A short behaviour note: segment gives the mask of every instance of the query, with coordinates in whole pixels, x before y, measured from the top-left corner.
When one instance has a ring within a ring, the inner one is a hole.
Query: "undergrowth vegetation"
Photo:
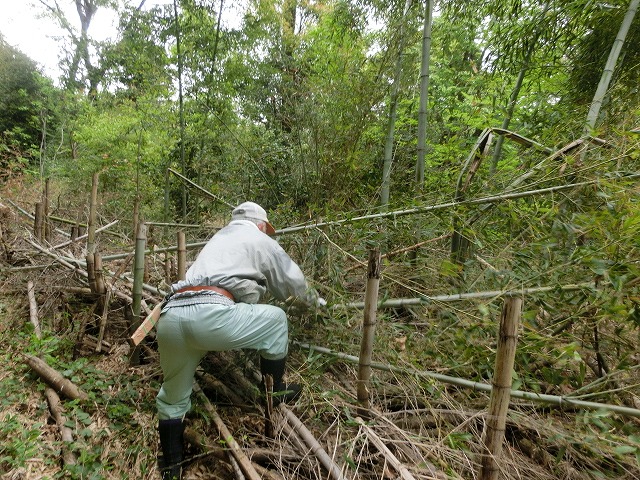
[[[375,411],[372,427],[420,455],[423,464],[452,478],[469,478],[476,474],[489,395],[486,387],[469,389],[467,382],[490,386],[494,375],[498,325],[504,292],[522,292],[524,299],[512,384],[513,395],[507,425],[503,468],[515,469],[506,478],[635,478],[640,470],[640,437],[638,433],[639,335],[640,330],[638,253],[640,228],[635,181],[619,172],[594,178],[595,170],[583,169],[579,180],[586,183],[561,194],[536,194],[485,204],[438,208],[439,197],[354,221],[349,219],[367,212],[331,212],[298,231],[278,238],[307,274],[310,282],[330,303],[329,311],[306,313],[291,310],[292,377],[304,384],[306,394],[296,407],[306,422],[359,478],[377,478],[381,466],[366,459],[354,388],[361,340],[362,304],[366,286],[366,258],[370,248],[380,248],[383,259],[373,359],[376,366],[370,392]],[[0,385],[3,408],[1,468],[16,475],[38,471],[51,478],[154,478],[156,447],[154,397],[161,380],[152,342],[141,367],[129,367],[127,336],[128,305],[112,300],[107,337],[113,348],[106,356],[79,350],[79,332],[97,318],[94,303],[56,290],[79,282],[59,265],[42,266],[42,275],[19,266],[42,263],[22,239],[31,237],[22,214],[5,211],[3,227],[4,254],[2,316],[3,375]],[[38,355],[89,393],[89,402],[65,402],[66,420],[75,433],[76,464],[59,469],[59,457],[63,449],[42,397],[45,386],[20,359],[22,354]],[[152,251],[175,243],[175,228],[158,225],[151,229],[147,282],[163,291],[169,289],[165,254]],[[234,431],[248,446],[262,443],[260,413],[243,413],[231,408],[223,410]],[[2,197],[31,209],[39,186],[26,176],[6,184]],[[23,286],[29,278],[38,284],[44,335],[37,339],[29,322]],[[131,228],[122,224],[98,239],[104,254],[132,251]],[[69,196],[65,183],[53,184],[56,216],[81,218],[82,198]],[[101,189],[101,224],[123,210],[116,193],[106,186]],[[210,416],[196,398],[190,422],[198,432],[211,432]],[[461,226],[468,244],[461,257],[452,255],[451,223]],[[223,468],[197,453],[190,479]],[[248,352],[235,352],[230,363],[250,373],[257,359]],[[273,210],[272,221],[280,228],[293,223],[294,210]],[[204,373],[225,377],[225,359],[211,358]],[[224,225],[226,214],[219,207],[202,214],[214,226]],[[202,228],[187,230],[189,243],[206,239],[212,232]],[[309,478],[310,473],[280,465],[285,478]],[[534,177],[520,192],[545,185]],[[563,166],[558,164],[540,174],[547,177]],[[535,402],[535,395],[547,396],[551,401]],[[509,168],[498,175],[514,176]]]

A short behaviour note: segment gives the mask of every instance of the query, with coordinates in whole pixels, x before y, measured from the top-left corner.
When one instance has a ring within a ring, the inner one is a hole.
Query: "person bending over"
[[[267,291],[281,302],[293,297],[308,306],[323,306],[327,303],[309,286],[300,268],[271,236],[276,232],[262,206],[252,202],[245,202],[233,209],[231,221],[208,241],[182,280],[172,285],[170,297],[163,308],[157,328],[157,338],[163,382],[156,399],[159,422],[158,427],[162,452],[160,467],[163,480],[182,479],[184,417],[191,407],[191,395],[195,372],[201,360],[208,352],[241,349],[253,349],[259,351],[261,375],[272,375],[274,392],[281,392],[273,398],[275,404],[294,401],[300,395],[301,386],[297,384],[285,384],[283,378],[288,350],[288,326],[286,312],[277,306],[258,303]]]

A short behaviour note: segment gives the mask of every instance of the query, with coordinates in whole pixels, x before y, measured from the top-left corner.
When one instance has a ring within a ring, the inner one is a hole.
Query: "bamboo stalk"
[[[34,285],[32,281],[28,281],[27,288],[30,310],[30,321],[34,327],[34,332],[37,338],[41,339],[42,337],[38,314],[38,308],[35,296]]]
[[[221,198],[208,191],[187,178],[183,175],[176,171],[171,168],[168,168],[167,171],[173,174],[185,182],[198,190],[203,193],[207,196],[215,200],[220,202],[233,209],[235,206],[227,202]]]
[[[281,403],[278,407],[285,417],[285,418],[299,434],[302,439],[325,468],[329,474],[329,476],[335,480],[346,480],[338,466],[332,460],[312,434],[296,416],[287,408],[285,404]]]
[[[133,300],[132,307],[133,319],[130,325],[130,334],[133,334],[142,322],[141,313],[142,289],[145,266],[145,260],[146,232],[147,232],[145,223],[143,221],[138,225],[136,237],[136,246],[134,260],[134,275],[132,295]],[[140,350],[137,346],[131,353],[130,362],[133,366],[139,364],[139,354]]]
[[[203,225],[197,224],[172,223],[162,222],[154,222],[146,221],[147,225],[152,226],[168,227],[181,228],[203,228]]]
[[[398,472],[400,478],[406,480],[415,480],[415,478],[409,471],[386,446],[383,440],[378,437],[375,433],[360,417],[356,417],[356,422],[361,426],[368,438],[384,456],[386,461],[390,464],[392,468]]]
[[[72,239],[51,247],[51,250],[54,250],[65,247],[71,244],[84,239],[88,237],[88,234],[84,234],[74,238],[72,234]],[[94,233],[98,233],[103,231],[118,223],[120,220],[116,220],[102,227],[96,229]]]
[[[571,284],[560,286],[548,286],[506,290],[483,291],[446,295],[442,295],[430,296],[424,295],[418,298],[406,298],[390,299],[379,303],[377,308],[408,306],[441,302],[448,302],[469,300],[476,299],[486,299],[515,296],[521,296],[559,290],[564,291],[573,291],[586,289],[591,290],[597,290],[595,282],[586,282],[578,284]],[[364,302],[350,302],[348,303],[330,305],[330,309],[348,308],[361,309],[365,307]]]
[[[240,466],[244,474],[251,480],[260,480],[260,476],[249,459],[244,453],[239,445],[233,437],[214,407],[206,396],[202,391],[196,382],[194,382],[194,391],[203,403],[207,411],[211,416],[229,450],[229,454],[233,456]]]
[[[34,236],[39,242],[43,242],[44,238],[44,207],[42,202],[38,202],[35,204],[34,227]]]
[[[59,430],[63,444],[63,461],[65,465],[75,465],[77,462],[76,457],[71,448],[73,441],[73,434],[72,429],[66,426],[67,421],[64,415],[60,399],[56,392],[51,388],[47,388],[45,391],[45,395],[47,399],[52,416],[54,419]]]
[[[108,317],[109,307],[111,296],[112,289],[110,288],[106,290],[104,297],[102,315],[101,314],[99,329],[99,333],[97,338],[95,352],[101,352],[103,348],[103,341]]]
[[[640,417],[640,409],[637,409],[615,405],[593,402],[583,401],[567,396],[557,396],[553,395],[528,392],[517,390],[511,390],[510,394],[512,398],[516,398],[554,405],[561,407],[573,407],[596,410],[601,409],[617,413],[621,415],[632,417]],[[406,373],[423,377],[435,379],[443,383],[455,385],[465,388],[469,388],[476,391],[490,392],[492,388],[491,385],[487,384],[449,376],[437,373],[413,369],[402,368],[391,365],[376,362],[372,362],[371,367],[380,370],[401,373]],[[360,358],[341,352],[336,352],[324,347],[318,346],[296,341],[292,342],[302,348],[307,348],[313,351],[326,354],[354,363],[358,363]]]
[[[90,208],[88,222],[87,251],[88,255],[93,255],[96,249],[95,242],[95,228],[97,205],[98,179],[98,174],[97,172],[93,174],[92,181],[92,187],[90,201]]]
[[[363,331],[361,343],[357,385],[357,398],[360,405],[359,411],[359,415],[369,418],[369,411],[370,407],[369,396],[369,391],[371,372],[371,365],[375,332],[377,303],[380,278],[380,252],[377,248],[369,251],[369,255],[367,281],[365,295],[365,305],[363,323]]]
[[[323,222],[317,222],[312,224],[289,227],[280,230],[276,230],[276,234],[282,235],[320,227],[335,226],[354,223],[358,221],[380,219],[389,217],[393,218],[410,215],[421,214],[436,211],[449,209],[465,205],[477,205],[486,204],[538,195],[548,194],[580,187],[595,184],[601,181],[600,179],[593,180],[527,191],[515,192],[460,201],[456,201],[427,206],[368,215],[358,216],[339,220]],[[632,180],[640,178],[640,173],[624,176],[624,180]]]
[[[61,257],[39,245],[27,238],[26,241],[40,251],[51,257],[62,265],[72,270],[76,273],[86,278],[88,277],[88,273],[77,265],[75,265],[63,257]],[[132,297],[118,290],[114,290],[113,294],[131,304],[133,301]],[[155,287],[149,287],[150,290],[163,296],[166,294]],[[151,311],[143,300],[142,303],[141,301],[142,307],[148,315]],[[77,293],[92,293],[90,289],[80,289]],[[78,264],[82,263],[81,261],[74,259],[69,259]],[[71,287],[66,287],[73,291]],[[143,288],[146,288],[143,284]]]
[[[106,290],[104,278],[103,266],[102,262],[102,258],[99,252],[94,252],[94,271],[96,287],[96,293],[103,295],[105,294]]]
[[[59,393],[72,400],[88,400],[88,395],[72,382],[64,377],[44,361],[32,355],[25,355],[27,363],[45,382]]]
[[[506,421],[509,405],[517,341],[517,335],[522,306],[522,298],[515,297],[506,299],[502,310],[499,329],[498,342],[488,415],[483,442],[487,451],[482,458],[480,470],[480,480],[496,480],[499,474],[498,463],[501,454],[506,425]]]
[[[50,191],[50,180],[48,177],[45,181],[43,196],[43,221],[44,239],[49,243],[51,239],[51,224],[49,218]]]
[[[25,210],[19,206],[9,198],[2,199],[11,205],[17,210],[21,213],[28,218],[35,221],[35,217]],[[57,229],[56,230],[57,232],[68,237],[70,233]]]
[[[177,280],[184,280],[186,275],[186,237],[184,231],[178,231],[177,234],[178,256],[177,265]]]

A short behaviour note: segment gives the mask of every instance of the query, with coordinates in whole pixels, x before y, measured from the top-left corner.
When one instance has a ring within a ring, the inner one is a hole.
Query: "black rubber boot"
[[[273,381],[273,405],[274,407],[282,403],[290,403],[295,401],[301,394],[302,388],[299,384],[284,384],[283,378],[286,362],[286,357],[279,360],[270,360],[262,358],[260,360],[261,373],[263,378],[262,387],[263,392],[265,389],[264,377],[271,374]]]
[[[162,452],[162,456],[159,463],[162,480],[181,480],[182,476],[183,446],[183,442],[184,424],[182,419],[169,419],[167,420],[160,420],[158,427]]]

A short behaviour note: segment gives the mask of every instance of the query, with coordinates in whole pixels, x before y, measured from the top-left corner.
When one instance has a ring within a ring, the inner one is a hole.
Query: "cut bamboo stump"
[[[34,332],[37,338],[41,339],[42,337],[38,313],[38,308],[35,296],[33,281],[29,281],[27,285],[27,290],[29,302],[30,312],[30,321],[34,327]]]
[[[375,332],[377,305],[380,277],[380,251],[377,249],[373,249],[369,252],[368,273],[368,277],[365,295],[365,306],[363,324],[363,330],[360,353],[357,386],[357,398],[359,403],[358,414],[366,418],[370,416],[369,412],[370,406],[369,391],[371,372],[371,365]]]
[[[44,381],[58,393],[71,400],[88,400],[88,395],[72,382],[64,377],[44,361],[32,355],[25,355],[27,363]]]
[[[515,358],[519,322],[523,301],[521,297],[509,297],[505,301],[502,311],[499,329],[497,352],[487,422],[484,434],[485,453],[482,458],[480,473],[480,480],[497,480],[499,473],[498,460],[501,454],[504,437],[512,383],[512,375]]]

